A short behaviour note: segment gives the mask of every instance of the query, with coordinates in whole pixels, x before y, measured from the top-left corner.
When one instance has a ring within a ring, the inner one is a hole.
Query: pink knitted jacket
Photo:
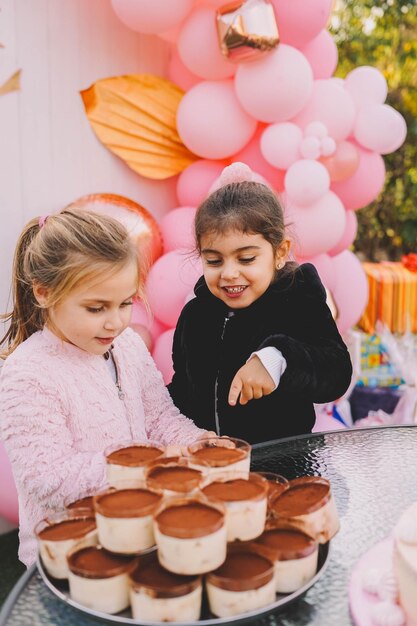
[[[20,534],[19,559],[28,566],[35,560],[37,548],[33,532],[34,526],[50,512],[62,509],[64,498],[69,497],[76,499],[85,491],[105,487],[105,460],[103,452],[107,446],[128,440],[154,440],[163,444],[178,443],[186,444],[202,436],[205,432],[197,427],[174,406],[160,374],[140,337],[130,329],[126,329],[114,342],[114,356],[124,397],[122,401],[104,359],[62,341],[46,328],[28,338],[7,358],[0,375],[0,433],[11,462],[19,498]]]

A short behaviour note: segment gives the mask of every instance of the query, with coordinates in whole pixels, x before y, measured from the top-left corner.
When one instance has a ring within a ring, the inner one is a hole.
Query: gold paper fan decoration
[[[198,158],[185,147],[178,134],[176,126],[176,115],[179,103],[184,94],[182,90],[168,80],[148,74],[121,76],[99,80],[81,94],[90,124],[101,142],[124,161],[135,171],[145,177],[155,179],[165,179],[181,172]]]

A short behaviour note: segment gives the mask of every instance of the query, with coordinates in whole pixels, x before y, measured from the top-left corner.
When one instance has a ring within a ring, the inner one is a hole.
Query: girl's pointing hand
[[[228,401],[231,406],[235,406],[240,395],[239,403],[242,405],[246,404],[253,399],[258,399],[271,393],[275,388],[275,384],[272,378],[262,363],[258,356],[254,355],[246,364],[239,369],[234,378],[231,385],[228,398]]]

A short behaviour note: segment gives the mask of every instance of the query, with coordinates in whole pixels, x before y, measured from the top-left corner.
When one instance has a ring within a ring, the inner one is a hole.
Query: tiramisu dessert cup
[[[64,501],[64,505],[67,510],[82,509],[91,510],[94,514],[93,497],[98,490],[94,490],[82,493],[78,498],[71,497],[67,497]]]
[[[145,480],[148,487],[162,491],[165,496],[178,496],[190,494],[197,492],[202,485],[204,480],[204,475],[203,470],[192,467],[188,459],[181,457],[166,457],[159,460],[149,463],[145,471]]]
[[[203,494],[209,499],[213,498],[224,503],[226,510],[227,540],[231,542],[236,540],[247,541],[255,538],[263,533],[266,521],[268,497],[268,482],[258,474],[245,472],[240,475],[236,472],[232,472],[231,476],[223,475],[211,476],[209,484],[202,489]]]
[[[153,442],[137,442],[131,441],[108,447],[105,451],[107,466],[107,480],[110,486],[116,487],[122,482],[135,480],[139,482],[143,482],[145,477],[145,468],[148,463],[165,455],[165,448],[158,444]]]
[[[68,555],[69,581],[69,587],[71,598],[83,606],[94,610],[112,614],[125,610],[130,605],[128,576],[138,562],[135,557],[110,553],[100,546],[72,550]]]
[[[140,557],[138,566],[130,575],[130,599],[133,618],[137,620],[149,620],[161,622],[179,622],[196,621],[200,618],[202,595],[202,582],[200,576],[182,576],[170,572],[161,566],[154,552],[144,557]]]
[[[267,530],[256,540],[256,543],[269,549],[270,553],[274,560],[275,570],[275,589],[277,593],[291,593],[302,587],[313,578],[317,571],[318,557],[318,543],[313,539],[307,535],[295,529],[281,529],[271,526],[267,526]]]
[[[220,618],[233,616],[256,610],[274,602],[276,598],[275,591],[274,565],[270,559],[265,556],[265,551],[252,544],[230,544],[226,560],[222,566],[207,575],[206,580],[206,586],[210,610],[216,616]]]
[[[147,550],[155,545],[153,514],[162,500],[162,494],[143,485],[142,487],[118,489],[113,488],[98,494],[94,498],[94,504],[99,542],[103,547],[112,552],[123,554],[133,554]]]
[[[251,447],[249,443],[239,439],[228,437],[220,438],[209,438],[198,440],[188,446],[188,455],[190,456],[192,464],[196,467],[208,464],[207,472],[211,476],[215,474],[221,474],[225,472],[244,472],[249,473],[251,456]]]
[[[180,498],[171,498],[163,502],[154,516],[154,528],[159,560],[162,566],[171,572],[183,575],[192,575],[205,573],[218,567],[225,560],[226,553],[227,536],[224,505],[210,501],[201,495]]]
[[[289,481],[284,477],[282,475],[271,472],[255,472],[261,476],[268,481],[268,503],[272,502],[272,501],[287,489],[289,488]]]
[[[320,543],[326,543],[336,534],[340,526],[338,515],[334,499],[332,495],[329,481],[323,477],[311,476],[306,476],[289,481],[289,488],[276,498],[271,504],[271,516],[275,521],[276,526],[283,528],[295,528],[305,533]]]
[[[44,567],[53,578],[64,579],[68,578],[67,554],[75,546],[79,547],[95,545],[98,543],[95,515],[87,510],[74,510],[52,515],[38,523],[35,529],[40,554]]]

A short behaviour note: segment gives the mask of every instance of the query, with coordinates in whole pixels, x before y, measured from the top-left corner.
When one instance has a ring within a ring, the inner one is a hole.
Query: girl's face
[[[234,230],[223,234],[211,233],[201,236],[201,254],[203,262],[203,269],[206,282],[211,293],[224,302],[230,309],[241,309],[249,306],[259,298],[267,289],[275,277],[277,269],[283,266],[289,250],[289,241],[285,239],[275,252],[272,246],[261,234],[245,233]]]
[[[133,298],[137,291],[138,278],[136,263],[131,262],[122,269],[99,282],[91,283],[85,283],[74,289],[57,304],[47,309],[47,326],[56,335],[63,340],[91,354],[102,355],[108,350],[114,340],[128,325],[131,318]],[[41,287],[34,288],[34,293],[39,303],[47,300],[48,292],[46,288]]]

